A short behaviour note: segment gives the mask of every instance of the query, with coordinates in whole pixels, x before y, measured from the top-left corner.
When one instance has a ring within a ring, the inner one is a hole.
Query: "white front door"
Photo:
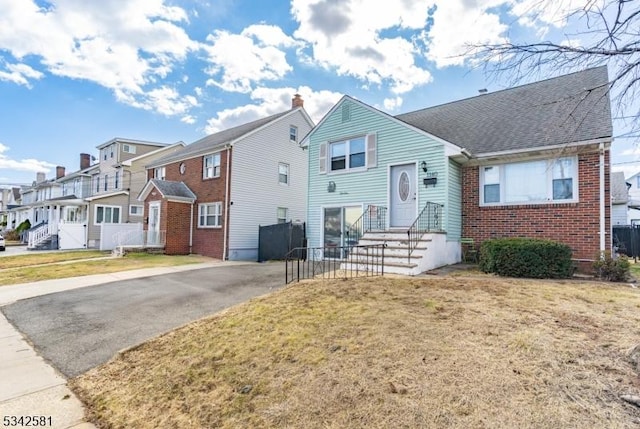
[[[160,202],[154,202],[149,204],[148,229],[147,245],[155,245],[160,244],[159,224],[160,224]]]
[[[410,227],[416,216],[416,195],[417,189],[416,185],[415,164],[406,164],[391,167],[390,176],[390,227]]]

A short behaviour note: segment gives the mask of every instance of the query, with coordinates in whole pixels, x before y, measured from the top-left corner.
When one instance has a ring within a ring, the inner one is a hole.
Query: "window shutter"
[[[321,143],[319,149],[319,173],[322,174],[326,174],[327,164],[327,143],[325,142],[326,143]]]
[[[376,167],[377,163],[376,142],[376,134],[369,134],[366,138],[366,168]]]

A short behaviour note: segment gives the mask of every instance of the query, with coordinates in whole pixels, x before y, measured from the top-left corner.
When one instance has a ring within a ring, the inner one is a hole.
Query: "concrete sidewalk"
[[[82,404],[66,385],[66,379],[60,375],[40,357],[25,339],[7,320],[0,312],[0,423],[4,416],[38,416],[51,417],[51,426],[48,421],[44,427],[64,429],[85,429],[96,428],[93,424],[84,421],[84,409]],[[122,280],[153,276],[220,266],[255,264],[251,262],[230,262],[214,261],[212,262],[166,267],[151,268],[55,280],[51,280],[8,286],[0,286],[0,307],[19,300],[52,293]]]

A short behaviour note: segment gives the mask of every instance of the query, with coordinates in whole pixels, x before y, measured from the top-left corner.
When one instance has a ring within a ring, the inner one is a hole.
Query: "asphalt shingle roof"
[[[192,192],[184,182],[168,181],[156,179],[152,179],[151,182],[161,193],[165,197],[174,197],[196,199],[196,195]]]
[[[606,65],[537,82],[399,115],[396,118],[463,148],[475,155],[486,153],[527,149],[611,137],[612,129],[607,70]]]
[[[183,149],[165,157],[159,159],[147,166],[152,167],[163,165],[180,160],[188,159],[223,147],[225,144],[229,143],[246,134],[270,122],[291,112],[291,109],[283,112],[276,114],[228,129],[209,135],[188,145]]]
[[[628,188],[625,180],[623,172],[612,172],[610,178],[610,187],[612,203],[615,204],[622,204],[628,202],[629,198],[628,192]]]

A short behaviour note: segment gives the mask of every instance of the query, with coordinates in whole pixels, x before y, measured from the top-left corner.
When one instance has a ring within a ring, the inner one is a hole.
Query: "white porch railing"
[[[28,232],[28,248],[33,248],[44,241],[48,238],[53,234],[53,225],[49,224],[43,224]]]
[[[127,246],[146,247],[164,247],[166,243],[166,231],[162,230],[163,231],[124,231],[114,234],[114,241],[117,247]]]

